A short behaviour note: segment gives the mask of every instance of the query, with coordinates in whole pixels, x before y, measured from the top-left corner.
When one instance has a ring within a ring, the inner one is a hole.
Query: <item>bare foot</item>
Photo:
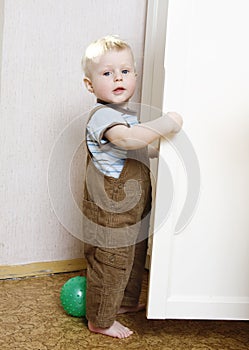
[[[122,314],[132,312],[136,312],[140,311],[145,310],[146,306],[145,304],[139,304],[136,306],[129,307],[127,306],[122,306],[124,307],[121,306],[118,312],[118,314]]]
[[[88,326],[89,330],[95,333],[98,333],[116,338],[120,338],[120,339],[129,337],[129,336],[134,333],[128,328],[124,326],[120,323],[118,321],[114,321],[113,325],[111,327],[107,328],[101,328],[95,327],[89,320],[88,322]]]

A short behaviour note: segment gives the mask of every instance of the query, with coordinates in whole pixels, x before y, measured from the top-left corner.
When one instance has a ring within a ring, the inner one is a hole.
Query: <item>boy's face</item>
[[[134,93],[136,85],[136,76],[132,54],[129,49],[123,49],[118,51],[116,50],[108,51],[103,55],[98,57],[92,62],[90,67],[91,77],[83,79],[87,88],[90,92],[94,93],[97,98],[108,103],[115,103],[121,104],[127,102],[131,98]]]

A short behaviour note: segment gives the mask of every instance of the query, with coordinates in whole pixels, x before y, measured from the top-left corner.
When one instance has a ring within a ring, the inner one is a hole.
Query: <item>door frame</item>
[[[141,102],[142,106],[147,105],[161,109],[162,107],[164,91],[164,65],[165,47],[168,6],[168,0],[148,0],[147,5],[147,14],[145,36],[144,58],[142,87]],[[153,119],[153,115],[145,118],[150,120]]]

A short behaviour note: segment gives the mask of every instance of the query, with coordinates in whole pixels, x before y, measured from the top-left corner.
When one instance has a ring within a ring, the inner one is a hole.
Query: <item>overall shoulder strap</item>
[[[92,116],[100,109],[104,108],[108,108],[107,106],[103,105],[99,105],[97,106],[91,110],[85,122],[85,132],[84,136],[85,134],[84,143],[83,141],[85,150],[87,152],[88,156],[91,156],[88,149],[87,145],[86,128],[86,127]]]
[[[103,105],[99,105],[97,106],[91,110],[86,121],[86,125],[87,125],[93,115],[100,109],[104,108],[108,108],[107,106]]]

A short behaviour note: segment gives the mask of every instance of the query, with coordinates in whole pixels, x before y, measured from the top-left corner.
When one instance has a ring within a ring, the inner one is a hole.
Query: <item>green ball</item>
[[[60,296],[61,305],[68,314],[76,317],[80,317],[85,316],[86,310],[86,277],[81,276],[77,276],[70,279],[65,283],[61,289]]]

